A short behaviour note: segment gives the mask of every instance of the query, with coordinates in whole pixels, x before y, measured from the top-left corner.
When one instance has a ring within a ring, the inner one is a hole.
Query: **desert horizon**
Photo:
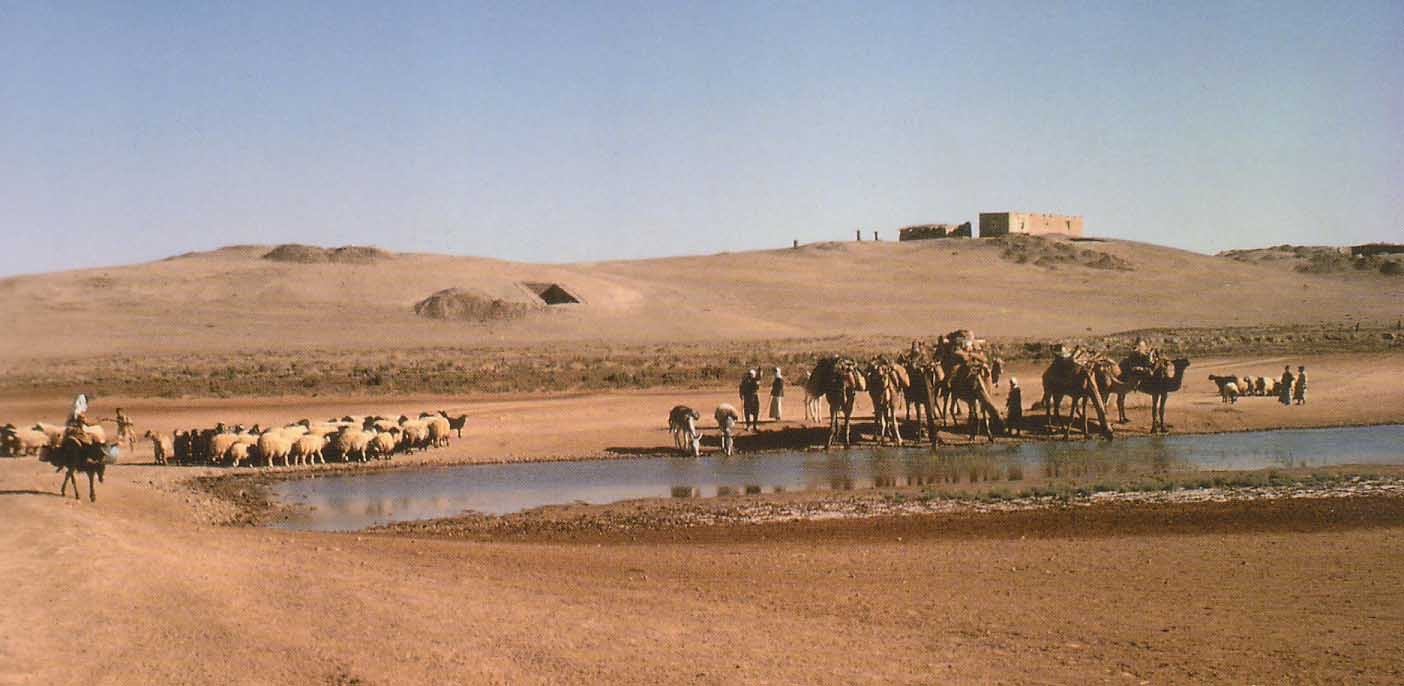
[[[1404,155],[1399,154],[1404,3],[818,3],[101,3],[6,4],[0,18],[0,314],[0,686],[531,684],[972,684],[1404,684],[1404,252]]]

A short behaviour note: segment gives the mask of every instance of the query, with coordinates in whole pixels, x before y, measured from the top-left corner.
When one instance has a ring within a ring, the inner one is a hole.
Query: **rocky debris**
[[[299,244],[282,244],[264,254],[261,258],[273,261],[308,264],[321,263],[354,264],[370,264],[392,258],[392,253],[373,246],[345,246],[334,248],[328,248]]]
[[[1070,241],[1053,239],[1037,235],[1011,234],[1006,236],[990,239],[993,244],[1002,248],[1001,258],[1019,264],[1032,263],[1036,266],[1054,269],[1064,266],[1077,266],[1093,269],[1128,271],[1134,270],[1134,265],[1120,257],[1100,251],[1080,248]]]

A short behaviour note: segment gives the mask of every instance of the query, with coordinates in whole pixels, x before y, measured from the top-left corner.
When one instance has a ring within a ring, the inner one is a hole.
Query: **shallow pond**
[[[1308,467],[1347,464],[1404,464],[1404,424],[1367,427],[1131,438],[1112,441],[1047,442],[926,449],[857,448],[824,452],[782,452],[735,456],[671,457],[455,466],[305,479],[278,483],[273,492],[285,502],[303,506],[296,515],[273,526],[309,530],[354,530],[390,522],[453,516],[469,511],[502,515],[547,505],[578,503],[601,504],[648,497],[699,497],[799,490],[847,490],[881,487],[999,481],[1016,482],[1029,478],[1128,476],[1204,470],[1253,470],[1274,467]]]

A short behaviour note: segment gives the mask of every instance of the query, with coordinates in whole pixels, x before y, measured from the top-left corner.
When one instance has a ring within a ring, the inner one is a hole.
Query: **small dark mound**
[[[342,246],[329,251],[328,260],[334,263],[363,264],[375,263],[392,257],[392,253],[373,246]]]
[[[263,255],[263,259],[282,262],[305,263],[314,263],[327,262],[327,250],[318,246],[311,246],[299,244],[282,244]]]
[[[264,254],[262,258],[274,261],[309,264],[318,263],[369,264],[393,257],[391,253],[372,246],[344,246],[336,248],[327,248],[298,244],[283,244]]]
[[[1096,250],[1076,248],[1072,243],[1052,239],[1037,235],[1012,234],[987,240],[1001,248],[1001,258],[1019,264],[1032,263],[1036,266],[1054,270],[1062,266],[1078,266],[1091,269],[1131,271],[1135,268],[1132,263],[1118,256]]]
[[[422,317],[439,320],[472,321],[482,322],[486,321],[519,319],[535,308],[527,304],[496,299],[479,292],[456,288],[449,288],[435,293],[413,305],[415,313]]]

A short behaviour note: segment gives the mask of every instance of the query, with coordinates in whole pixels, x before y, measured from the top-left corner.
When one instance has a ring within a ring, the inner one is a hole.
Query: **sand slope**
[[[1400,316],[1404,278],[1381,276],[1364,279],[1299,273],[1279,265],[1253,264],[1135,242],[1058,242],[1021,249],[1025,263],[1007,245],[979,240],[906,242],[818,243],[795,249],[630,261],[548,265],[442,255],[396,254],[344,262],[292,262],[264,259],[272,246],[238,246],[142,264],[0,279],[0,310],[10,315],[0,335],[0,354],[14,358],[119,352],[208,352],[316,347],[403,349],[425,346],[581,340],[645,342],[708,339],[765,339],[853,334],[925,335],[963,325],[989,336],[1063,336],[1090,331],[1102,333],[1155,326],[1205,326],[1357,320],[1392,321]],[[414,315],[413,304],[444,288],[459,288],[512,302],[534,302],[525,282],[561,283],[586,303],[548,308],[538,302],[529,317],[480,323],[430,320]],[[1111,255],[1132,270],[1100,269],[1047,259],[1088,250]]]

